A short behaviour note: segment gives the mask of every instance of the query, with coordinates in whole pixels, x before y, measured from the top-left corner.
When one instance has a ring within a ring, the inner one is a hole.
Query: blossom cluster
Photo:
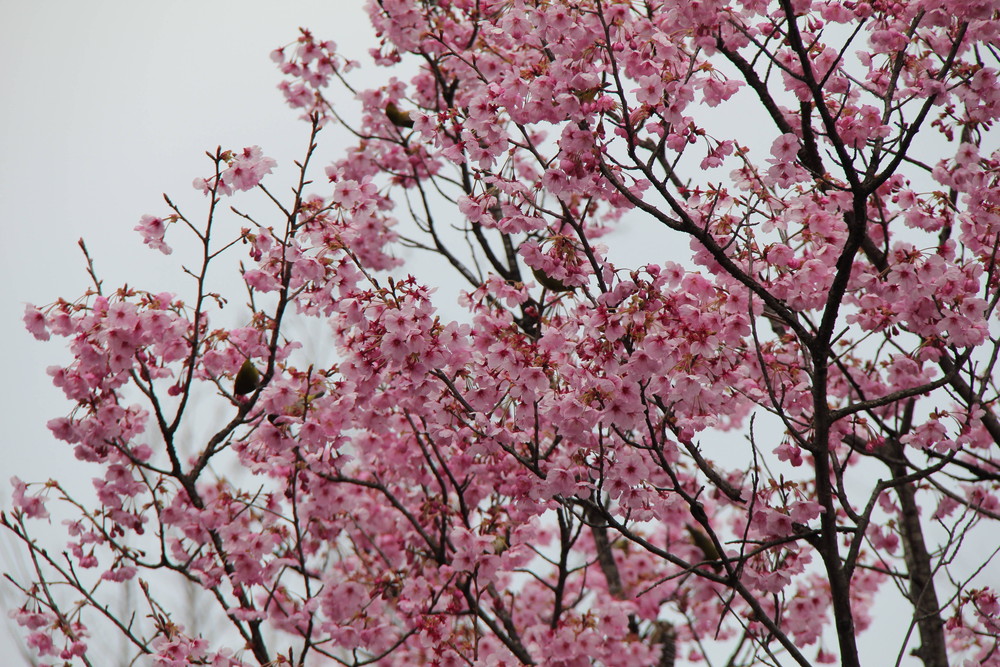
[[[39,556],[26,526],[47,518],[54,495],[80,511],[67,530],[72,568],[99,571],[94,589],[50,561],[44,574],[80,593],[79,608],[100,609],[96,593],[137,585],[150,606],[150,623],[125,636],[158,664],[342,664],[625,665],[707,661],[726,646],[747,647],[730,662],[861,663],[856,634],[879,625],[872,606],[890,582],[909,592],[910,613],[901,621],[929,665],[962,659],[996,661],[996,593],[977,579],[990,555],[959,576],[956,553],[998,519],[996,389],[1000,157],[987,140],[1000,112],[995,69],[981,62],[979,45],[995,43],[1000,25],[989,2],[695,2],[382,0],[367,5],[380,44],[371,54],[379,67],[414,60],[416,74],[365,90],[346,83],[355,63],[309,32],[271,55],[285,77],[279,88],[319,133],[346,124],[359,141],[313,180],[308,153],[291,204],[278,206],[278,223],[245,215],[238,234],[214,223],[219,197],[260,188],[276,164],[257,146],[215,153],[215,175],[194,182],[211,199],[209,221],[197,229],[180,210],[142,218],[136,229],[151,248],[168,254],[167,226],[183,220],[204,248],[194,298],[128,289],[25,309],[25,325],[36,338],[65,337],[74,360],[49,371],[74,408],[48,425],[82,460],[100,465],[93,508],[71,500],[54,481],[40,490],[14,478],[15,512],[2,520]],[[39,655],[71,661],[87,653],[88,627],[30,584],[16,616]],[[217,605],[235,640],[177,621],[144,578],[155,570],[177,576]],[[208,281],[208,265],[238,254],[250,313],[235,327]],[[458,305],[443,302],[411,252],[428,251],[462,283]],[[339,83],[356,92],[357,121],[342,109]],[[322,323],[321,359],[299,328]],[[641,247],[618,252],[621,232],[642,232]],[[192,417],[195,404],[218,408],[210,428]],[[927,161],[918,152],[943,143],[955,157]],[[759,105],[765,128],[732,119]]]

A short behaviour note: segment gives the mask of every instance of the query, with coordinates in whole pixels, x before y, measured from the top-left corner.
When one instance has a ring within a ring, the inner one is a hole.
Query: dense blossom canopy
[[[104,664],[93,629],[111,626],[157,665],[579,665],[768,664],[861,663],[857,635],[875,625],[922,665],[1000,664],[1000,605],[988,580],[1000,517],[997,394],[1000,204],[997,0],[369,0],[377,65],[406,74],[367,90],[354,62],[308,31],[271,55],[285,77],[279,89],[312,127],[292,197],[268,189],[266,177],[277,165],[257,146],[214,154],[214,172],[195,181],[210,210],[202,226],[176,205],[136,226],[149,247],[169,254],[171,236],[192,233],[205,249],[184,294],[95,286],[81,299],[28,308],[24,320],[36,338],[65,337],[75,359],[49,372],[75,407],[48,425],[81,459],[101,465],[95,507],[75,502],[56,481],[41,487],[14,480],[15,511],[2,519],[30,551],[37,573],[16,616],[42,660]],[[229,620],[229,631],[208,633],[181,616],[169,594],[171,577],[187,581]],[[30,529],[56,498],[75,507],[65,559],[32,541]],[[225,326],[243,296],[214,294],[207,266],[240,263],[249,298],[238,327]],[[358,143],[323,171],[311,164],[318,136],[352,131]],[[274,204],[273,214],[243,214],[240,234],[222,211],[243,190]],[[305,358],[300,324],[325,321],[327,359]],[[433,292],[443,270],[463,282],[459,316]],[[143,610],[117,617],[107,603],[134,585]],[[905,613],[873,619],[878,593],[895,591]],[[633,239],[628,266],[609,259],[627,229]],[[427,251],[438,266],[399,260],[406,248]]]

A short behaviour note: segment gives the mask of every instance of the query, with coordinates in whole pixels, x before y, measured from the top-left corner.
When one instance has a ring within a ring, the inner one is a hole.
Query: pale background
[[[45,367],[68,359],[60,338],[44,343],[33,340],[20,323],[26,301],[44,306],[59,297],[75,300],[89,285],[77,239],[83,236],[107,288],[127,282],[158,291],[182,291],[175,260],[147,250],[133,229],[142,214],[167,214],[161,193],[166,192],[200,216],[200,196],[190,185],[195,176],[206,176],[210,167],[204,151],[258,144],[276,160],[285,183],[295,174],[291,162],[304,154],[308,128],[286,104],[276,86],[282,77],[269,58],[270,50],[294,41],[303,25],[361,61],[375,41],[361,1],[172,0],[158,3],[130,0],[0,1],[0,285],[0,330],[6,382],[0,385],[0,415],[5,426],[0,442],[0,508],[10,509],[9,477],[16,475],[27,481],[68,480],[89,491],[92,472],[73,458],[70,448],[50,437],[45,421],[68,412],[68,403],[46,374]],[[8,609],[22,601],[3,580],[0,584],[0,666],[25,664],[9,632]],[[0,535],[0,572],[20,569],[8,535]],[[56,522],[49,544],[57,550],[66,543]],[[326,155],[331,154],[332,135],[325,140]]]
[[[43,370],[68,358],[59,340],[41,344],[24,331],[21,321],[25,302],[44,305],[60,297],[75,299],[89,286],[77,239],[83,235],[107,288],[127,282],[149,289],[179,291],[176,261],[145,249],[133,228],[143,213],[166,214],[160,193],[167,192],[179,203],[198,203],[190,182],[209,168],[204,151],[257,144],[278,161],[277,178],[292,178],[292,161],[302,156],[307,129],[275,88],[281,77],[268,56],[271,50],[295,40],[299,26],[309,27],[319,38],[336,40],[342,52],[361,61],[376,42],[359,0],[299,0],[280,2],[257,0],[174,0],[158,3],[120,0],[0,2],[0,281],[0,339],[6,360],[0,410],[5,427],[0,443],[0,507],[9,508],[9,477],[16,475],[25,480],[71,479],[87,490],[91,475],[64,444],[55,442],[44,425],[48,419],[65,414],[68,404]],[[0,665],[22,664],[5,613],[21,599],[0,581]],[[892,664],[900,639],[875,629],[861,639],[870,664]],[[17,561],[7,535],[0,535],[0,571],[16,569]],[[337,145],[333,131],[323,139],[323,155],[330,156]],[[55,523],[52,544],[58,548],[63,543]],[[875,615],[899,613],[884,604]],[[640,246],[649,237],[638,234]]]

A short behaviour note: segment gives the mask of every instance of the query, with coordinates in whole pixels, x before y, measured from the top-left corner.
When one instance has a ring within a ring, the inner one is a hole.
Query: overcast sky
[[[77,299],[88,286],[84,261],[76,240],[83,236],[107,287],[129,282],[148,289],[179,291],[176,261],[145,249],[133,228],[143,213],[165,214],[161,192],[196,206],[200,200],[190,182],[211,168],[204,151],[258,144],[292,177],[291,161],[302,155],[309,128],[287,107],[275,87],[281,76],[269,58],[270,50],[295,40],[300,25],[336,42],[344,52],[362,60],[375,38],[359,1],[172,0],[164,3],[111,0],[19,2],[0,0],[0,223],[4,238],[0,245],[0,335],[6,355],[4,388],[0,392],[4,430],[0,445],[0,508],[9,509],[9,476],[35,481],[72,478],[89,487],[89,477],[64,443],[54,442],[44,425],[48,419],[65,414],[70,406],[45,373],[45,367],[68,359],[60,339],[41,344],[24,331],[21,319],[26,301],[44,306],[59,297]],[[8,636],[5,608],[0,619],[0,662],[7,666],[16,654]],[[0,537],[0,571],[8,570],[13,559],[6,534]],[[8,606],[15,599],[7,589],[0,602]]]

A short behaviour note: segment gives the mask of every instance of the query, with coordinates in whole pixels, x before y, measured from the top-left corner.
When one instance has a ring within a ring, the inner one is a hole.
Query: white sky
[[[164,214],[162,191],[193,208],[203,201],[190,185],[195,176],[208,174],[204,151],[258,144],[279,162],[278,176],[292,177],[291,161],[301,157],[308,131],[275,88],[281,77],[268,57],[271,50],[294,40],[300,25],[337,42],[342,52],[361,61],[375,41],[360,0],[173,0],[161,3],[119,0],[0,1],[0,223],[4,234],[0,249],[0,338],[7,352],[7,384],[0,395],[0,411],[5,427],[0,449],[4,462],[0,477],[0,507],[9,508],[8,478],[14,474],[27,481],[74,478],[86,488],[90,477],[65,444],[54,441],[45,427],[47,419],[65,414],[68,404],[43,370],[68,358],[60,339],[40,344],[24,330],[21,320],[25,303],[47,304],[59,297],[75,299],[89,286],[77,239],[84,236],[106,287],[129,283],[154,290],[181,291],[175,260],[147,250],[132,228],[143,213]],[[0,660],[5,666],[16,655],[4,619],[0,616]],[[0,572],[13,564],[8,537],[0,535]],[[870,651],[878,648],[880,637],[870,631],[865,639]],[[893,649],[899,642],[882,637],[883,648]],[[1,595],[0,604],[9,604],[16,597]],[[331,156],[329,136],[324,149]]]
[[[59,297],[76,299],[88,287],[84,261],[76,240],[83,236],[107,288],[127,282],[151,289],[181,292],[175,260],[147,250],[133,229],[142,213],[166,214],[161,192],[200,211],[201,196],[190,186],[195,176],[208,174],[204,151],[258,144],[292,177],[291,162],[303,153],[308,129],[275,88],[281,76],[268,56],[271,50],[294,40],[303,25],[361,61],[375,41],[360,1],[173,0],[161,3],[114,0],[22,2],[0,0],[0,223],[4,238],[0,246],[0,340],[7,352],[6,385],[0,392],[0,410],[5,428],[0,443],[0,508],[9,509],[9,477],[16,475],[25,480],[74,479],[85,489],[91,478],[64,443],[55,442],[45,427],[46,420],[65,414],[69,405],[44,372],[47,366],[68,359],[61,339],[38,343],[24,329],[21,320],[25,303],[47,304]],[[8,634],[6,608],[0,610],[0,664],[13,665],[21,661]],[[0,536],[0,571],[8,571],[13,563],[8,535]],[[0,606],[16,601],[4,581]],[[61,538],[50,545],[61,549]]]

